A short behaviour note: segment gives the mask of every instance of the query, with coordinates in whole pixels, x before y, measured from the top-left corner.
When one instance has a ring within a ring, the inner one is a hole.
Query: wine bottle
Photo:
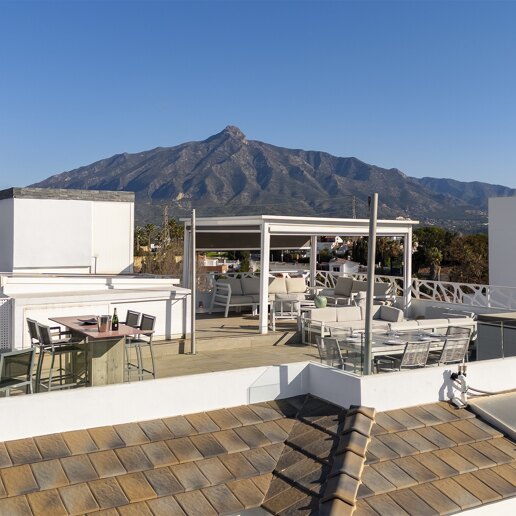
[[[118,331],[119,323],[119,321],[116,308],[114,308],[114,312],[113,314],[111,327],[112,331]]]

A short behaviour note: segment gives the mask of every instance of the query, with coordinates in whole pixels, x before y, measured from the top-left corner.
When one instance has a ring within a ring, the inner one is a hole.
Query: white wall
[[[0,252],[0,272],[54,272],[113,274],[132,272],[133,262],[134,203],[85,200],[18,198],[0,200],[0,213],[2,245]],[[12,260],[8,259],[12,253]]]
[[[14,226],[13,222],[14,212],[14,203],[12,198],[7,199],[0,200],[0,272],[12,271],[13,263],[13,236]]]
[[[123,272],[133,272],[133,234],[134,230],[133,211],[133,204],[120,202],[92,202],[92,244],[91,253],[93,260],[92,273],[105,274]]]
[[[503,197],[501,198],[490,198],[488,203],[489,217],[489,284],[516,287],[516,232],[514,224],[516,217],[516,197]]]

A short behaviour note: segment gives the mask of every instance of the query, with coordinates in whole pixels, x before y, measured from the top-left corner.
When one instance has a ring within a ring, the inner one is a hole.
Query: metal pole
[[[378,193],[373,193],[370,209],[369,231],[368,252],[368,259],[367,270],[368,268],[367,283],[366,312],[365,325],[364,356],[364,375],[368,375],[372,373],[372,325],[373,303],[375,275],[375,262],[376,240],[377,211],[378,207]]]
[[[195,325],[196,321],[196,250],[196,214],[195,209],[192,209],[191,228],[191,350],[191,354],[196,355],[196,338],[195,333],[196,329]]]

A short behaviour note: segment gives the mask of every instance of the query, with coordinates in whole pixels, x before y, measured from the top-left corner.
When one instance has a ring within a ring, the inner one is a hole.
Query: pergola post
[[[183,279],[182,283],[184,288],[190,288],[190,281],[191,277],[190,272],[190,265],[191,257],[190,259],[191,246],[190,241],[191,231],[187,227],[187,223],[185,220],[184,227],[184,238],[183,261]]]
[[[411,304],[412,294],[411,290],[412,288],[412,228],[409,228],[407,232],[404,237],[404,275],[403,308],[406,313],[409,309]]]
[[[310,286],[315,288],[316,284],[316,280],[317,260],[317,235],[312,235],[310,239],[310,264],[309,262],[310,268]]]
[[[268,334],[268,295],[270,260],[270,240],[269,223],[263,223],[261,227],[261,255],[260,278],[260,293],[259,332],[262,334]]]

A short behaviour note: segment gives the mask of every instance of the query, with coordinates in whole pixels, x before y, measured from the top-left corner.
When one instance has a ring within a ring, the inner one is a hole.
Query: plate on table
[[[78,321],[83,325],[93,325],[97,324],[97,320],[95,318],[91,318],[85,319],[78,318]]]
[[[384,344],[391,345],[400,345],[405,343],[405,341],[394,339],[391,339],[384,341]]]
[[[425,332],[425,336],[431,337],[434,338],[441,338],[445,335],[435,332]]]
[[[418,341],[424,342],[429,341],[431,341],[432,340],[430,336],[420,336],[419,338],[418,336]]]

